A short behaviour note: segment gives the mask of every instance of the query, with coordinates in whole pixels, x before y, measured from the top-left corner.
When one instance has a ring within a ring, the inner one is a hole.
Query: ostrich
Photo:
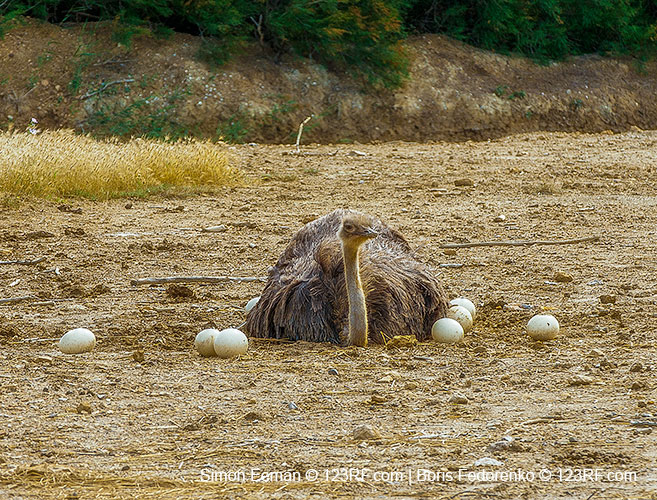
[[[433,323],[446,315],[447,299],[438,280],[430,274],[427,268],[415,259],[408,243],[400,233],[390,228],[378,219],[352,210],[337,210],[307,224],[295,234],[276,264],[271,270],[264,290],[258,303],[247,315],[246,329],[251,337],[265,337],[364,346],[370,341],[380,343],[396,335],[415,335],[420,341],[430,337]]]

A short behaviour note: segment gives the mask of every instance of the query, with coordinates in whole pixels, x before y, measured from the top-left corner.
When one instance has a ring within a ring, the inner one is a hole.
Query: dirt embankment
[[[481,139],[528,131],[623,131],[634,126],[645,129],[657,128],[656,63],[646,64],[641,71],[632,59],[607,59],[596,56],[580,57],[558,64],[539,66],[525,59],[509,57],[482,51],[439,36],[425,36],[408,39],[408,48],[412,59],[411,78],[400,90],[376,92],[366,91],[347,76],[334,74],[306,59],[285,59],[278,64],[255,46],[215,72],[197,58],[200,39],[179,33],[166,41],[144,36],[133,38],[130,48],[112,41],[110,27],[93,25],[61,27],[32,21],[7,33],[0,43],[0,127],[25,129],[34,116],[42,127],[69,127],[82,131],[101,130],[112,133],[153,134],[184,130],[203,136],[258,142],[286,142],[294,140],[298,126],[307,116],[314,116],[304,132],[304,142],[377,141],[401,140],[412,141]]]

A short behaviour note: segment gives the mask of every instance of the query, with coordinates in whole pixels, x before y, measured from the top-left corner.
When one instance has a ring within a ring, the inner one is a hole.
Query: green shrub
[[[594,52],[642,52],[655,42],[654,36],[655,18],[648,19],[642,2],[634,0],[588,0],[584,1],[566,0],[564,4],[564,17],[567,21],[569,36],[577,52],[583,53]]]
[[[657,15],[655,7],[649,8],[651,4],[638,0],[466,0],[456,2],[445,0],[415,0],[405,16],[405,24],[419,32],[442,33],[480,47],[505,53],[514,52],[525,54],[540,61],[563,59],[566,55],[610,51],[618,53],[644,53],[655,48],[655,30]]]
[[[397,87],[407,74],[408,60],[399,42],[405,35],[400,12],[406,5],[403,0],[326,0],[322,1],[288,0],[273,6],[270,12],[266,12],[266,34],[276,48],[291,48],[298,54],[315,59],[331,67],[343,70],[347,69],[365,76],[370,83]]]

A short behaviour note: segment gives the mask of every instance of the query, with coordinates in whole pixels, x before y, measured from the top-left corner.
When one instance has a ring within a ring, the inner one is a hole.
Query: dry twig
[[[45,257],[39,257],[39,258],[32,260],[22,260],[4,261],[0,261],[0,265],[5,264],[9,264],[30,265],[34,265],[39,263],[45,260],[47,258]]]
[[[300,142],[304,126],[307,123],[312,119],[312,115],[308,117],[300,124],[297,138],[296,143],[296,152],[299,153],[300,151]]]
[[[24,296],[20,297],[16,297],[10,298],[0,299],[0,305],[3,305],[16,303],[36,299],[36,297],[34,296]]]
[[[190,277],[175,277],[153,278],[146,278],[131,280],[131,285],[135,286],[140,285],[162,284],[173,283],[218,283],[231,282],[236,283],[262,281],[261,282],[267,281],[265,277],[243,277],[221,276],[214,277],[206,276],[192,276]]]
[[[92,64],[94,65],[92,66],[98,66],[114,64],[123,64],[128,63],[131,61],[128,59],[122,60],[114,58],[111,58],[104,61]]]
[[[462,248],[479,247],[502,246],[520,246],[543,245],[555,245],[572,244],[584,242],[590,242],[599,240],[600,236],[592,236],[566,240],[529,240],[507,241],[489,241],[465,243],[448,243],[440,245],[440,248]]]
[[[134,79],[128,78],[129,79],[118,80],[105,83],[98,89],[92,92],[89,92],[78,98],[79,100],[83,100],[93,96],[100,93],[110,86],[112,85],[124,83],[129,83],[134,82]]]

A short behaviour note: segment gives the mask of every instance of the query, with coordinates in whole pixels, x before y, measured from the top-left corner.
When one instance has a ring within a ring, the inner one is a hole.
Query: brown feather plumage
[[[369,340],[380,344],[392,336],[414,334],[420,341],[430,337],[432,324],[446,314],[447,299],[438,280],[413,255],[407,242],[400,233],[390,228],[378,219],[350,210],[337,210],[309,223],[296,233],[271,271],[260,300],[247,316],[246,330],[252,337],[268,337],[345,344],[348,338],[348,319],[349,307],[345,279],[342,249],[337,233],[345,216],[367,225],[379,234],[363,244],[360,251],[360,276],[366,299]]]

